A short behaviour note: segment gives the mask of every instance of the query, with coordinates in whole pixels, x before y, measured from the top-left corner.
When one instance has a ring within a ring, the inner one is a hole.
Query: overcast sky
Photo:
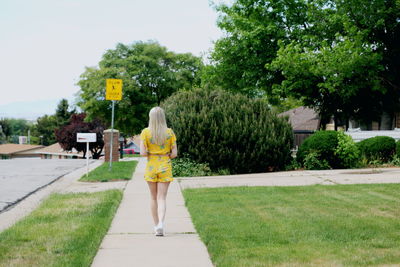
[[[129,44],[135,41],[155,40],[170,50],[177,52],[190,52],[199,56],[208,51],[212,46],[212,42],[223,35],[216,25],[217,13],[210,5],[208,0],[61,0],[0,0],[0,73],[1,87],[0,108],[22,101],[45,101],[65,98],[72,99],[73,95],[80,89],[75,85],[85,66],[96,66],[105,50],[114,48],[118,42]]]

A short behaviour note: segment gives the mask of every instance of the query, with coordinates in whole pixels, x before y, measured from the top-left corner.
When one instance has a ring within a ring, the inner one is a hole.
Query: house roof
[[[0,154],[5,154],[7,155],[19,153],[32,152],[35,150],[42,148],[44,146],[38,145],[19,144],[1,144],[0,147]]]
[[[295,108],[279,114],[277,115],[281,117],[285,116],[289,116],[289,121],[292,126],[293,130],[298,131],[315,131],[318,129],[319,121],[319,117],[317,113],[312,109],[306,107],[300,106],[302,107]]]
[[[81,152],[77,152],[76,150],[70,151],[64,151],[59,143],[54,143],[56,144],[51,145],[37,151],[36,153],[41,154],[61,155],[70,156],[74,156],[83,157],[83,153]]]

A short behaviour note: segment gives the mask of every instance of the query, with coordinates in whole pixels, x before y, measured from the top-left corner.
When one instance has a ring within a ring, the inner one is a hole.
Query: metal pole
[[[112,167],[112,157],[113,141],[113,136],[114,120],[114,106],[115,100],[112,100],[112,113],[111,128],[111,132],[110,149],[110,158],[109,167],[109,171],[111,171]]]
[[[86,163],[87,171],[86,175],[88,178],[89,167],[88,169],[89,161],[89,154],[88,156],[89,150],[89,142],[86,142],[87,146],[86,147]]]

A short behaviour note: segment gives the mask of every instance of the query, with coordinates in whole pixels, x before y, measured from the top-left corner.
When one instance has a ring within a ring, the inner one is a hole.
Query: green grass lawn
[[[343,266],[400,265],[400,184],[387,184],[385,185],[345,185],[323,186],[281,187],[247,187],[183,190],[186,203],[200,237],[206,245],[214,264],[219,267],[247,266]]]
[[[0,233],[0,267],[16,266],[20,267],[47,266],[89,266],[97,252],[101,242],[109,227],[113,217],[122,197],[122,192],[118,190],[110,190],[96,193],[62,194],[53,194],[41,204],[39,208],[13,226]]]
[[[123,158],[129,157],[127,158],[132,157],[139,157],[140,158],[141,157],[140,154],[125,154],[124,153]]]
[[[136,161],[121,161],[117,162],[112,162],[112,171],[109,171],[109,163],[107,162],[103,163],[103,164],[90,172],[87,178],[85,173],[78,181],[93,182],[103,182],[123,180],[130,180],[132,176],[138,162]]]

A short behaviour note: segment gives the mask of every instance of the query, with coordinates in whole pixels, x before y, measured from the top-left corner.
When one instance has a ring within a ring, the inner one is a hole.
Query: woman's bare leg
[[[148,184],[151,196],[151,200],[150,204],[152,216],[153,217],[154,225],[158,225],[159,221],[158,212],[158,206],[157,197],[158,189],[157,191],[158,186],[156,185],[159,183],[155,182],[147,182]]]
[[[157,197],[158,211],[158,215],[159,223],[163,224],[165,218],[166,210],[166,198],[168,189],[170,182],[161,182],[157,183]]]

